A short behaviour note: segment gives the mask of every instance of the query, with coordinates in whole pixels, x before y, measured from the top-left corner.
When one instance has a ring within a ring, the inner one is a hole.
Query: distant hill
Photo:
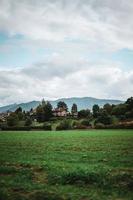
[[[90,108],[88,109],[92,109],[92,108],[94,104],[98,104],[101,108],[104,104],[108,103],[111,104],[119,104],[123,102],[119,100],[100,99],[98,99],[91,97],[73,97],[71,98],[64,98],[53,101],[51,101],[51,105],[52,103],[53,107],[57,107],[56,106],[59,101],[63,101],[67,104],[69,109],[71,109],[73,103],[76,103],[78,107],[78,110]]]
[[[90,108],[88,109],[92,109],[92,108],[94,104],[98,104],[101,108],[104,104],[108,103],[111,104],[116,104],[123,103],[122,101],[118,100],[102,99],[98,99],[90,97],[73,97],[71,98],[65,98],[59,99],[52,101],[50,101],[53,107],[57,107],[56,106],[59,101],[64,101],[68,106],[69,110],[70,110],[73,103],[76,103],[78,107],[78,110],[85,109]],[[18,104],[13,104],[1,107],[0,108],[0,113],[2,112],[11,111],[15,111],[18,107],[22,107],[23,110],[28,111],[32,108],[36,108],[40,103],[40,101],[32,101],[30,102]]]
[[[24,110],[26,111],[30,111],[31,108],[35,108],[39,105],[40,101],[32,101],[30,102],[18,104],[14,103],[16,104],[7,105],[7,106],[0,107],[0,113],[10,111],[14,111],[19,107],[20,107]]]

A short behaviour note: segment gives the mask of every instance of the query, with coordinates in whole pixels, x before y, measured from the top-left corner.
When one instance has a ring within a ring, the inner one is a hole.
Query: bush
[[[43,126],[31,126],[31,129],[34,130],[43,130]]]
[[[133,123],[120,123],[118,124],[105,126],[105,128],[110,129],[133,129]]]
[[[71,121],[69,120],[64,120],[60,122],[58,126],[57,124],[56,130],[68,130],[72,129]]]
[[[11,127],[7,126],[3,126],[2,128],[1,126],[1,130],[5,130],[9,131],[7,130],[12,131],[10,130],[14,131],[12,130],[17,131],[22,131],[20,130],[24,131],[28,131],[32,129],[29,127],[21,126],[23,127],[17,127],[15,126]]]
[[[78,113],[78,117],[81,118],[90,118],[91,114],[89,109],[85,109],[87,110],[84,109],[82,111],[81,109]]]
[[[82,124],[78,125],[74,128],[77,129],[87,129],[88,127],[84,125],[80,125]]]
[[[95,126],[96,129],[133,129],[133,123],[125,122],[123,123],[113,124],[109,125],[105,125],[101,123],[97,123]]]
[[[103,125],[108,125],[112,124],[112,116],[108,115],[106,111],[102,110],[104,111],[101,111],[100,115],[98,117],[95,122],[95,124],[100,123],[105,124]]]
[[[90,126],[90,124],[89,120],[84,119],[84,120],[81,121],[81,125]]]
[[[73,121],[72,125],[73,129],[88,129],[90,126],[91,128],[91,126],[88,120],[83,120],[81,121]]]
[[[44,122],[43,129],[46,130],[52,130],[52,128],[51,124],[45,123]]]
[[[29,118],[27,118],[25,122],[25,126],[30,126],[32,124],[32,120]]]
[[[96,129],[101,129],[105,128],[105,125],[102,123],[97,123],[95,126]]]
[[[71,124],[74,129],[76,126],[80,125],[80,122],[75,120],[71,122],[73,123]]]
[[[15,113],[11,113],[7,118],[7,125],[12,127],[17,125],[19,120],[18,115]]]

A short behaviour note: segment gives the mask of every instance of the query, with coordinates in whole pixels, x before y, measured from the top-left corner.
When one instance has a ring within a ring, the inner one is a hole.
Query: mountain
[[[76,103],[78,107],[78,110],[90,108],[88,109],[92,109],[92,108],[94,104],[98,104],[101,108],[104,104],[108,103],[111,104],[119,104],[123,102],[119,100],[100,99],[98,99],[90,97],[73,97],[71,98],[64,98],[53,101],[51,101],[51,105],[52,103],[53,107],[57,107],[56,106],[59,101],[63,101],[68,105],[69,111],[71,108],[73,103]]]
[[[30,111],[31,108],[35,108],[39,105],[40,101],[32,101],[30,102],[18,104],[14,103],[16,104],[7,105],[7,106],[0,107],[0,113],[10,111],[14,111],[18,108],[20,107],[24,110],[26,111]]]
[[[119,100],[103,99],[98,99],[90,97],[74,97],[70,98],[63,98],[52,101],[49,102],[51,103],[53,107],[57,107],[56,106],[59,101],[64,101],[68,106],[69,110],[70,110],[73,103],[76,103],[78,107],[78,110],[90,108],[88,109],[92,109],[92,108],[94,104],[98,104],[101,108],[104,104],[108,103],[111,104],[116,104],[123,103],[123,102]],[[32,101],[30,102],[18,104],[13,104],[1,107],[0,108],[0,113],[8,111],[15,111],[18,107],[22,107],[23,110],[28,111],[32,108],[36,108],[40,103],[40,101]]]

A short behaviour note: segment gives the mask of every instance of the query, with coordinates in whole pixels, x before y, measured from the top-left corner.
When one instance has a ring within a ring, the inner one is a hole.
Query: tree
[[[42,101],[41,105],[44,106],[45,106],[46,103],[44,99],[42,99]]]
[[[71,111],[72,115],[73,114],[78,112],[77,106],[78,105],[74,103],[72,106]]]
[[[15,110],[15,113],[19,114],[17,113],[22,112],[22,109],[23,108],[19,107]]]
[[[78,117],[81,118],[90,118],[90,116],[91,114],[89,109],[83,110],[85,109],[81,110],[78,112]]]
[[[44,114],[42,105],[39,105],[36,109],[36,117],[38,122],[43,122],[44,120]]]
[[[52,108],[52,104],[51,106],[50,102],[47,101],[44,107],[43,106],[44,116],[44,120],[47,121],[53,116]]]
[[[67,104],[65,102],[61,101],[60,100],[57,104],[57,108],[62,108],[66,110],[67,112],[68,109]]]
[[[36,110],[36,117],[38,122],[42,122],[47,121],[53,116],[52,108],[52,104],[51,106],[50,102],[46,101],[48,102],[43,101],[42,104],[39,105]]]
[[[131,97],[127,99],[126,103],[128,110],[129,110],[133,109],[133,97]]]
[[[92,109],[93,111],[93,117],[96,118],[98,117],[100,108],[99,107],[97,104],[95,104]]]
[[[32,122],[31,118],[28,117],[25,122],[25,126],[29,126],[33,123]]]
[[[96,121],[96,123],[101,123],[105,125],[108,125],[112,123],[112,119],[110,115],[108,114],[106,110],[102,109],[100,109],[99,115]]]
[[[111,114],[116,116],[119,117],[124,116],[127,110],[127,104],[119,104],[114,107],[113,108]]]
[[[103,106],[104,111],[105,109],[107,113],[110,114],[111,114],[112,109],[112,105],[111,105],[108,103]]]
[[[30,111],[31,114],[33,112],[33,108],[31,108]]]
[[[22,109],[23,108],[19,107],[15,110],[15,112],[18,116],[19,121],[20,120],[23,120],[24,116],[23,111],[22,113]]]
[[[125,113],[126,118],[129,119],[133,119],[133,109]]]
[[[15,113],[11,113],[7,118],[7,125],[10,126],[16,126],[18,123],[19,119],[17,114]]]

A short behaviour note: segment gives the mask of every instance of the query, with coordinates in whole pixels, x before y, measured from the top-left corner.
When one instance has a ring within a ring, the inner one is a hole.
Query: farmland
[[[105,200],[129,200],[133,199],[132,191],[133,179],[133,130],[101,130],[79,131],[31,131],[27,132],[21,131],[17,132],[13,131],[8,132],[4,131],[0,132],[0,199],[3,200],[52,200]]]

